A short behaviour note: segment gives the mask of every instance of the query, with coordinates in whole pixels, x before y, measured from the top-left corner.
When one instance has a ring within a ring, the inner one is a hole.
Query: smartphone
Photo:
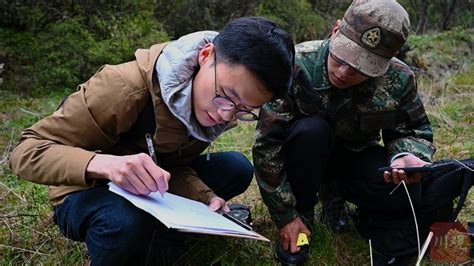
[[[424,166],[420,167],[399,167],[401,168],[395,167],[393,168],[389,166],[387,167],[382,167],[378,169],[378,170],[382,172],[386,171],[391,172],[394,168],[399,170],[403,170],[406,174],[417,173],[422,173],[438,171],[444,169],[451,167],[456,166],[456,163],[453,161],[449,161],[445,162],[439,162],[432,164],[428,164]]]

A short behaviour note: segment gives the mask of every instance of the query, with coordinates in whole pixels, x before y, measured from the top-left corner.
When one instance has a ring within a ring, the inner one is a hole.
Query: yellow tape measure
[[[309,242],[306,234],[302,233],[299,233],[297,241],[297,244],[295,245],[300,246],[309,245]]]

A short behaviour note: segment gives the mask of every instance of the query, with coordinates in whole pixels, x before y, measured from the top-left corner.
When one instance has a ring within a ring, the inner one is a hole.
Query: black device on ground
[[[420,167],[389,167],[391,166],[379,168],[378,170],[382,172],[386,171],[390,172],[394,169],[403,170],[406,174],[417,173],[422,173],[433,172],[441,170],[450,168],[456,166],[460,166],[454,161],[442,161],[431,164],[428,164],[424,166]]]
[[[229,212],[225,212],[221,211],[218,213],[220,213],[226,218],[234,222],[248,230],[252,230],[252,221],[250,209],[249,207],[241,204],[230,204],[229,207],[230,211]]]

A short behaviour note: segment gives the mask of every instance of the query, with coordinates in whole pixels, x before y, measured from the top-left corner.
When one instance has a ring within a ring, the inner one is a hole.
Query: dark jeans
[[[72,240],[85,242],[93,265],[143,265],[172,264],[186,249],[186,241],[190,236],[168,229],[154,217],[146,212],[139,209],[122,197],[108,190],[108,186],[100,186],[90,189],[73,193],[66,198],[63,204],[55,208],[55,220],[63,234]],[[200,178],[221,198],[228,200],[244,192],[249,185],[253,176],[253,167],[245,156],[236,152],[211,153],[211,160],[207,161],[204,154],[191,163]]]
[[[313,210],[318,200],[318,194],[322,182],[336,182],[340,193],[347,200],[353,203],[363,210],[392,213],[405,214],[410,211],[405,192],[400,188],[393,195],[389,195],[395,186],[393,183],[385,183],[382,173],[377,168],[388,165],[386,149],[380,145],[369,147],[358,153],[345,148],[341,140],[334,136],[333,131],[325,120],[315,117],[309,117],[297,121],[291,129],[284,146],[285,163],[288,180],[296,199],[296,210],[300,213],[306,213]],[[410,189],[418,189],[417,185],[410,185]]]

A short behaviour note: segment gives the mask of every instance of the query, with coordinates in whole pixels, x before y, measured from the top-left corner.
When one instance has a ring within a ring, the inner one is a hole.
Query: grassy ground
[[[52,211],[47,199],[47,188],[18,179],[7,167],[8,156],[23,129],[53,111],[66,93],[57,93],[36,98],[25,98],[0,91],[0,118],[2,122],[0,132],[0,257],[3,265],[20,264],[82,264],[88,261],[87,250],[83,244],[71,241],[63,237],[51,221]],[[474,158],[474,76],[473,61],[470,55],[472,51],[472,42],[463,40],[464,36],[441,36],[417,37],[411,40],[413,50],[408,59],[422,68],[419,81],[419,89],[435,131],[435,143],[438,148],[436,159],[449,158]],[[276,264],[272,254],[274,242],[269,243],[247,240],[217,237],[204,237],[198,241],[188,253],[184,254],[181,262],[187,264],[204,264],[269,265]],[[355,230],[341,235],[330,234],[323,226],[316,226],[316,231],[311,240],[313,253],[309,265],[333,265],[348,264],[355,265],[370,264],[368,244],[358,236]],[[247,192],[232,201],[251,205],[256,230],[271,239],[277,239],[278,233],[272,224],[265,206],[262,204],[256,183],[253,182]],[[243,152],[250,158],[254,124],[245,124],[227,133],[213,146],[213,150],[237,150]],[[462,221],[474,220],[474,193],[472,190],[460,216]],[[468,37],[472,35],[471,31],[466,33]]]

